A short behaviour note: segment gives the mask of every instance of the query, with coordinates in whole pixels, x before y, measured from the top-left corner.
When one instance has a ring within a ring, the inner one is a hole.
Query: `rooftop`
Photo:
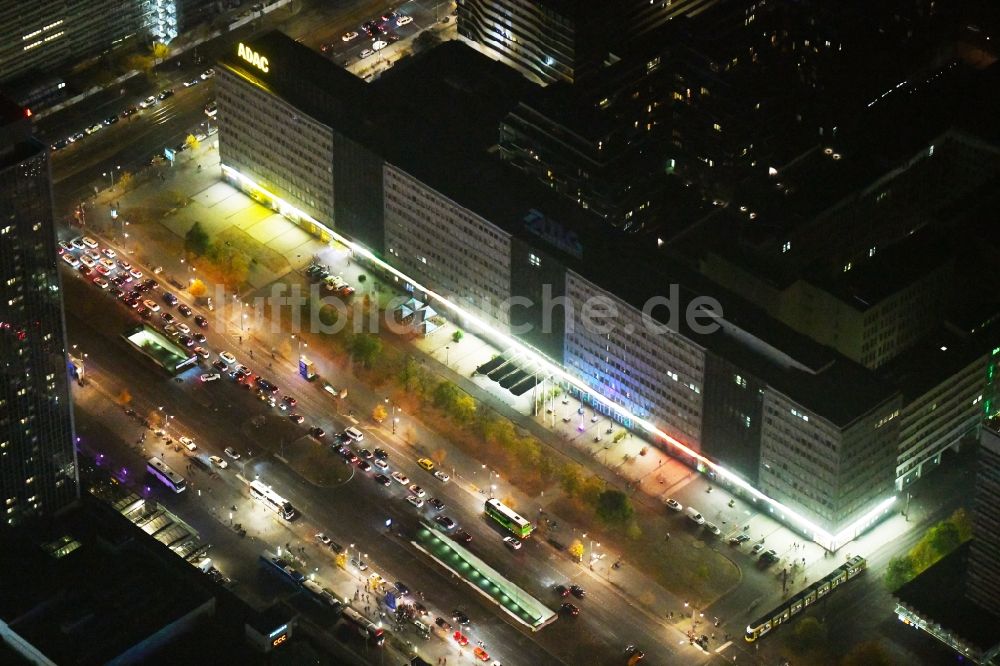
[[[214,602],[212,591],[198,580],[199,572],[144,535],[113,510],[85,495],[85,504],[17,538],[5,540],[5,547],[0,550],[0,570],[26,574],[0,576],[0,618],[16,632],[57,664],[103,664],[138,646],[165,627]]]
[[[982,652],[1000,644],[1000,619],[969,601],[965,596],[967,564],[971,542],[967,542],[898,590],[895,595],[900,602],[916,613],[936,624],[962,641],[976,647]]]

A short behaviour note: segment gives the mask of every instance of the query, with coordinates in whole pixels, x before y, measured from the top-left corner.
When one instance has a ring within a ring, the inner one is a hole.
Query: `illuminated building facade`
[[[132,39],[153,40],[167,44],[180,32],[180,18],[176,0],[40,0],[29,2],[18,0],[0,0],[0,80],[5,82],[31,72],[46,72],[70,62],[77,63],[87,58],[119,47]]]
[[[556,370],[551,373],[600,413],[650,435],[651,440],[734,491],[761,501],[775,500],[775,515],[829,548],[839,548],[890,508],[905,406],[897,384],[788,326],[746,298],[720,287],[696,268],[634,241],[636,237],[610,229],[603,219],[496,159],[496,126],[518,101],[505,67],[454,41],[398,63],[378,80],[365,85],[322,57],[279,33],[268,34],[223,58],[219,71],[220,150],[227,179],[321,237],[337,236],[354,245],[355,255],[419,298],[448,297],[465,312],[447,315],[507,350],[513,337],[543,353]],[[685,317],[689,307],[704,295],[722,304],[721,331],[699,333]],[[662,324],[679,315],[664,334],[645,330],[643,313],[651,298],[672,296],[672,285],[678,285],[677,303],[653,317]],[[586,305],[596,300],[613,305],[609,331],[586,328],[579,317]],[[297,172],[322,178],[322,197],[311,197],[293,181]],[[326,134],[289,131],[305,116]],[[501,306],[509,299],[524,299],[506,310]],[[363,208],[361,201],[378,203],[378,210]],[[546,308],[546,295],[562,304]]]
[[[73,438],[72,408],[69,394],[64,322],[57,261],[48,149],[32,137],[28,112],[0,97],[0,508],[0,525],[16,525],[38,515],[50,515],[72,504],[78,496],[76,459]]]

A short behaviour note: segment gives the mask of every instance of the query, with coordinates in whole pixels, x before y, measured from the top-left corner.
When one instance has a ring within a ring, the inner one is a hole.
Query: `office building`
[[[918,629],[957,652],[960,660],[983,666],[994,666],[1000,662],[1000,543],[1000,432],[995,418],[984,424],[981,434],[973,493],[972,515],[973,531],[972,539],[966,542],[896,591],[896,616],[902,623]]]
[[[658,445],[735,492],[773,503],[774,512],[809,537],[835,550],[889,511],[899,468],[915,464],[923,468],[966,433],[978,417],[961,403],[975,387],[984,352],[956,354],[922,381],[903,386],[904,367],[885,377],[831,346],[794,329],[770,311],[759,294],[708,278],[697,251],[690,262],[611,227],[601,216],[499,159],[495,129],[533,89],[519,75],[456,41],[401,61],[373,84],[346,79],[336,65],[276,32],[234,47],[220,71],[220,150],[227,179],[321,237],[338,235],[365,248],[355,255],[423,302],[442,294],[465,311],[457,321],[507,349],[511,333],[573,377],[571,389],[594,409],[630,427],[649,430]],[[751,241],[812,228],[818,214],[886,173],[865,160],[859,173],[839,171],[846,161],[820,150],[801,167],[836,186],[817,200],[783,193],[793,203],[787,223],[752,231],[750,214],[732,206],[718,210],[681,237],[678,247],[721,251],[704,239],[733,237],[719,231],[724,218]],[[720,332],[700,332],[687,317],[707,315],[706,296],[721,303]],[[324,178],[322,197],[311,199],[292,182],[296,168]],[[316,120],[334,140],[329,152],[313,134],[287,131],[304,116]],[[902,280],[904,293],[915,281],[946,277],[954,263],[945,261]],[[946,137],[933,145],[948,165],[970,142]],[[587,326],[584,309],[596,303],[606,308],[609,330]],[[779,247],[771,252],[798,270],[811,265]],[[276,142],[270,150],[258,151],[251,128]],[[647,329],[648,304],[666,305],[651,316],[665,331]],[[890,237],[903,223],[893,217],[877,231]],[[921,406],[939,401],[943,410],[928,416]],[[803,241],[803,256],[815,258],[820,251]],[[353,205],[341,193],[368,193]],[[854,236],[837,248],[869,242]],[[777,203],[766,214],[783,222]],[[919,340],[892,343],[916,350]]]
[[[144,44],[153,40],[168,44],[180,30],[176,0],[39,0],[35,2],[23,2],[19,0],[1,0],[0,5],[0,83],[31,73],[44,74],[64,65],[77,63],[128,44]]]
[[[48,148],[33,138],[27,111],[0,97],[0,323],[0,471],[0,503],[3,525],[16,525],[34,517],[55,513],[75,501],[78,491],[71,402],[69,397],[65,333],[57,258]]]
[[[651,31],[673,19],[703,10],[718,0],[633,0],[611,3],[594,0],[458,0],[458,30],[460,35],[474,43],[490,55],[515,68],[533,80],[545,84],[561,81],[572,83],[593,76],[607,61],[617,59],[614,50]]]

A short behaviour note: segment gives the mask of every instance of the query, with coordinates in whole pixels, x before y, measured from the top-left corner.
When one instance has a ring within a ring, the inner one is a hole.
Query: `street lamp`
[[[115,169],[112,169],[107,172],[103,172],[102,175],[106,177],[110,177],[111,187],[114,188],[114,178],[115,170],[120,170],[121,168],[120,166],[116,166]]]

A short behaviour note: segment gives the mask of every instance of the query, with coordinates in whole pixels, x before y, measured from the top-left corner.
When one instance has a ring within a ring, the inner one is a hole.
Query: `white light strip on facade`
[[[864,516],[836,535],[832,535],[780,502],[767,496],[734,474],[698,453],[658,428],[651,422],[623,411],[619,406],[568,373],[558,364],[519,340],[511,337],[430,289],[425,287],[379,258],[363,246],[341,235],[316,219],[260,186],[251,179],[227,165],[222,165],[223,173],[264,194],[273,201],[279,212],[307,220],[324,230],[337,240],[378,267],[405,281],[466,321],[471,323],[494,340],[506,346],[525,352],[529,358],[558,379],[589,395],[622,417],[630,420],[655,437],[660,438],[749,494],[756,500],[766,502],[772,514],[777,513],[782,522],[793,523],[818,544],[829,549],[835,549],[848,542],[896,501],[896,496],[886,498]]]

